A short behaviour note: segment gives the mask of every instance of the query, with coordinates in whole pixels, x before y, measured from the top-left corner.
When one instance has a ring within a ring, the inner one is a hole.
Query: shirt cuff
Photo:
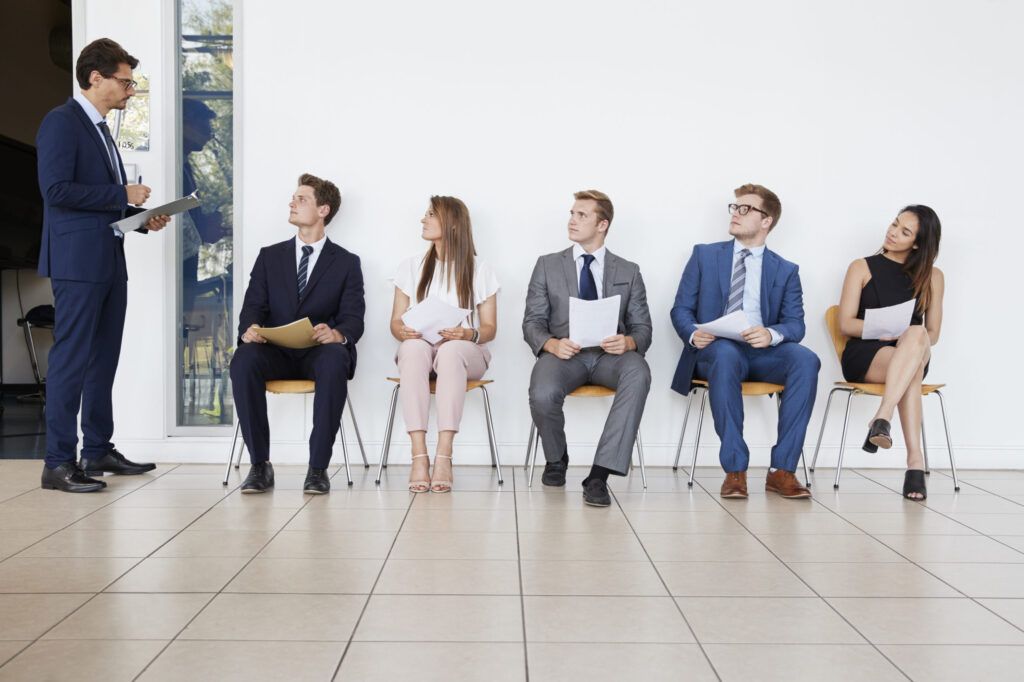
[[[780,344],[784,340],[784,336],[772,328],[768,328],[771,338],[770,346],[774,347]]]
[[[691,346],[694,346],[693,340],[696,333],[697,332],[693,332],[690,336],[688,340],[688,344]]]

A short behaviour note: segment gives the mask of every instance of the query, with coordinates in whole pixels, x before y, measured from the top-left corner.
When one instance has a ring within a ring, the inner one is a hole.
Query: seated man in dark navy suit
[[[242,486],[242,493],[261,493],[274,486],[274,474],[269,458],[270,438],[264,382],[277,379],[310,379],[316,382],[309,465],[304,487],[305,493],[318,494],[329,493],[330,483],[326,473],[347,396],[347,381],[353,377],[356,364],[356,344],[364,331],[364,287],[359,258],[326,238],[325,229],[339,210],[341,199],[338,188],[331,182],[304,173],[290,203],[289,222],[298,228],[295,238],[261,249],[253,268],[240,315],[238,347],[231,362],[230,371],[235,405],[252,466]],[[259,335],[257,328],[284,325],[309,316],[317,346],[296,350],[270,345]]]
[[[779,418],[777,442],[771,453],[771,466],[766,482],[766,490],[790,499],[809,498],[811,493],[794,476],[814,402],[820,361],[813,351],[799,344],[805,333],[803,302],[798,267],[766,248],[765,241],[781,216],[781,203],[774,193],[760,185],[747,184],[735,190],[736,203],[729,204],[731,241],[696,245],[682,276],[671,313],[673,325],[685,344],[671,388],[685,395],[690,392],[692,378],[707,379],[715,428],[721,440],[720,460],[726,474],[720,495],[727,498],[746,498],[749,451],[743,437],[743,410],[741,382],[749,380],[785,385]],[[743,341],[718,338],[696,328],[698,323],[707,323],[733,311],[743,311],[750,326],[742,333]]]

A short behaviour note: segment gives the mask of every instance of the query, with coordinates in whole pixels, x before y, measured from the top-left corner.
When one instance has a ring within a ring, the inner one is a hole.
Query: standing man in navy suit
[[[342,204],[339,189],[331,182],[303,173],[290,203],[289,222],[298,229],[295,238],[261,249],[251,273],[240,316],[239,343],[230,366],[234,400],[243,437],[250,454],[251,469],[242,486],[242,493],[263,493],[274,485],[274,471],[269,459],[270,436],[267,412],[265,381],[279,379],[310,379],[316,382],[309,465],[303,491],[310,494],[328,493],[331,485],[326,473],[347,396],[347,381],[353,378],[356,364],[356,344],[364,331],[364,288],[359,257],[330,241],[324,232]],[[308,316],[313,324],[313,340],[319,345],[295,351],[266,343],[256,328],[285,325]]]
[[[86,46],[76,62],[76,78],[81,90],[45,116],[37,135],[38,177],[44,204],[44,224],[39,263],[39,275],[51,278],[56,316],[47,383],[46,454],[41,487],[69,492],[94,492],[107,486],[104,482],[89,477],[105,473],[138,474],[155,469],[155,464],[134,464],[118,452],[111,441],[113,430],[112,388],[119,358],[127,301],[127,279],[123,233],[111,223],[139,212],[151,189],[141,184],[128,184],[123,165],[104,118],[111,109],[124,109],[136,86],[131,73],[139,61],[110,39],[100,39]],[[76,460],[79,408],[84,439],[80,465]],[[168,216],[158,216],[147,223],[148,230],[158,231],[168,224]]]
[[[781,216],[781,203],[775,193],[760,185],[746,184],[735,190],[736,203],[729,204],[731,241],[697,245],[684,270],[671,313],[672,323],[685,344],[672,384],[673,390],[687,396],[693,378],[707,379],[714,424],[721,441],[720,460],[726,475],[720,495],[727,498],[746,498],[749,451],[742,434],[743,424],[742,382],[748,380],[776,383],[785,386],[779,419],[777,443],[772,450],[766,490],[790,499],[809,498],[811,493],[794,476],[801,452],[815,397],[820,360],[814,352],[799,344],[805,333],[802,291],[797,267],[766,248],[765,241]],[[751,325],[743,333],[744,343],[715,337],[695,327],[741,309]]]

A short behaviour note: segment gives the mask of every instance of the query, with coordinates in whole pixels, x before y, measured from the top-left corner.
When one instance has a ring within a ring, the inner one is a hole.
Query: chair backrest
[[[825,319],[837,356],[841,360],[843,352],[848,341],[848,337],[843,334],[840,328],[838,316],[839,314],[839,305],[833,305],[826,310]]]

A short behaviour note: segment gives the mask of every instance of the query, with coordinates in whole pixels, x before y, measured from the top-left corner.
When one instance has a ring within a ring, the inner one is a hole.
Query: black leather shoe
[[[870,426],[869,432],[862,449],[870,453],[876,453],[879,447],[883,449],[888,449],[892,447],[891,426],[889,421],[881,419],[875,419]]]
[[[111,449],[108,453],[97,459],[88,459],[83,457],[81,461],[81,467],[87,476],[98,476],[107,473],[122,475],[133,475],[140,474],[154,470],[157,466],[152,463],[133,463],[115,449]]]
[[[566,452],[559,461],[546,463],[542,477],[542,484],[546,486],[560,487],[565,485],[566,481],[566,472],[569,460]]]
[[[604,507],[610,506],[611,501],[606,482],[600,479],[592,478],[587,478],[583,484],[583,497],[585,504],[593,506]]]
[[[267,461],[252,464],[249,472],[241,487],[242,494],[252,494],[265,492],[269,489],[274,487],[274,471],[271,463]]]
[[[330,481],[327,475],[326,469],[315,469],[310,467],[307,472],[303,488],[304,494],[325,494],[330,492]]]
[[[44,466],[41,478],[41,488],[59,490],[64,492],[83,493],[99,491],[106,487],[106,482],[89,478],[78,466],[76,462],[70,461],[52,469]]]

